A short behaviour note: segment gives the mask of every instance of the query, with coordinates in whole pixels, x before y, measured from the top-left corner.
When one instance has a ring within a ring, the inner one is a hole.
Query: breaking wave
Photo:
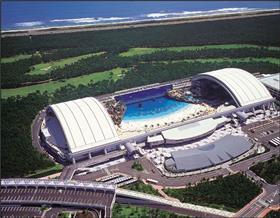
[[[14,24],[14,27],[18,27],[15,29],[24,29],[30,27],[34,27],[33,28],[42,26],[44,24],[45,27],[76,25],[86,25],[118,23],[123,23],[143,21],[157,20],[161,20],[179,18],[198,16],[202,16],[222,14],[233,13],[238,13],[250,11],[257,11],[261,8],[253,8],[241,7],[239,8],[224,8],[212,10],[202,11],[189,11],[173,12],[161,11],[152,13],[142,14],[136,15],[132,17],[93,17],[71,18],[54,19],[47,21],[41,21],[23,22]]]
[[[116,17],[102,18],[104,17],[97,18],[92,17],[88,18],[81,18],[65,19],[56,19],[49,21],[53,23],[54,22],[65,22],[78,24],[87,23],[93,23],[105,21],[115,21],[124,20],[131,19],[128,17]]]
[[[43,22],[39,21],[35,21],[31,22],[26,22],[16,23],[15,26],[20,27],[30,27],[39,26],[43,24]]]
[[[226,13],[237,12],[241,12],[255,10],[257,9],[249,8],[224,8],[222,9],[211,10],[205,11],[188,11],[178,12],[174,12],[166,13],[168,12],[160,13],[151,13],[146,15],[146,17],[151,18],[161,18],[166,17],[164,18],[173,17],[183,17],[189,15],[205,15],[219,13]]]

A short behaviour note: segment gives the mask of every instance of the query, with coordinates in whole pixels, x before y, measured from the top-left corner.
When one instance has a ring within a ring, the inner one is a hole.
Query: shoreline
[[[88,24],[78,25],[64,26],[46,27],[29,29],[19,30],[13,30],[1,31],[1,38],[10,37],[36,35],[56,34],[63,33],[71,33],[75,32],[94,31],[106,30],[119,29],[123,29],[143,27],[157,26],[166,25],[171,25],[189,23],[200,22],[221,20],[246,18],[253,17],[263,16],[280,15],[280,9],[268,9],[266,10],[258,10],[242,12],[236,12],[222,13],[193,16],[174,18],[156,19],[137,21],[129,21],[119,22],[104,24]]]
[[[189,105],[185,107],[171,113],[159,117],[136,120],[122,121],[121,125],[120,126],[116,128],[119,135],[122,138],[130,137],[136,134],[143,133],[147,132],[148,131],[154,130],[161,127],[173,125],[175,123],[179,123],[184,121],[190,119],[194,118],[203,114],[209,114],[215,112],[215,109],[209,106],[210,105],[193,104],[189,104]]]

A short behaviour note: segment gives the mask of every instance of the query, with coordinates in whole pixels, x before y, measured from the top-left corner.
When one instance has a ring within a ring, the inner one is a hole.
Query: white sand
[[[184,120],[190,119],[207,113],[208,114],[215,111],[214,110],[214,109],[209,106],[205,105],[189,105],[188,107],[184,108],[181,109],[168,115],[163,116],[149,119],[143,119],[127,121],[122,121],[120,128],[116,128],[120,136],[125,137],[131,136],[136,134],[137,133],[145,132],[154,129],[180,122]]]

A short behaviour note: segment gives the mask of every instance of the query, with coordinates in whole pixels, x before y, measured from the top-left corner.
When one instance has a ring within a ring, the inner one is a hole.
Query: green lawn
[[[141,47],[133,48],[129,49],[127,52],[123,52],[119,54],[120,56],[125,57],[130,57],[140,55],[144,55],[149,54],[160,51],[173,51],[177,52],[188,51],[198,50],[205,49],[230,49],[249,48],[258,48],[256,49],[264,48],[270,50],[279,50],[280,48],[278,47],[271,47],[273,46],[266,47],[257,45],[247,44],[226,44],[222,45],[211,45],[193,46],[173,47],[153,48],[139,48]]]
[[[110,72],[114,73],[113,74],[113,79],[120,79],[121,71],[127,68],[114,68],[114,69],[102,72],[98,72],[90,74],[72,78],[45,83],[17,88],[7,89],[2,89],[2,93],[1,98],[7,98],[11,96],[21,95],[22,96],[26,96],[30,93],[34,92],[38,90],[42,92],[47,91],[53,93],[60,88],[65,86],[69,84],[76,86],[81,85],[87,85],[91,80],[95,82],[103,80],[110,78]],[[216,62],[240,63],[253,62],[268,62],[274,64],[280,65],[279,59],[270,57],[258,58],[247,57],[245,58],[216,58],[194,59],[188,59],[169,61],[156,61],[152,63],[166,63],[170,62],[175,63],[190,62],[188,63],[197,62],[203,63]]]
[[[38,178],[43,177],[54,174],[54,173],[58,173],[58,172],[62,171],[63,167],[63,165],[59,164],[55,164],[54,166],[41,170],[39,170],[35,172],[25,176],[27,178]]]
[[[40,75],[45,74],[50,72],[56,68],[60,67],[64,67],[65,65],[74,63],[82,59],[88,58],[88,57],[100,55],[106,53],[104,52],[101,52],[97,53],[92,53],[90,54],[73,57],[59,60],[52,62],[38,64],[33,66],[33,69],[26,74],[33,75]]]
[[[187,215],[184,216],[169,212],[157,209],[148,208],[142,207],[138,207],[134,206],[126,205],[115,203],[112,213],[112,217],[117,218],[163,218],[185,218]]]
[[[27,54],[20,54],[22,55],[18,55],[6,58],[1,58],[1,63],[9,63],[17,61],[22,59],[26,59],[31,57],[33,55]]]
[[[69,84],[72,85],[76,86],[76,87],[80,85],[87,85],[92,81],[96,82],[99,81],[103,80],[108,79],[111,77],[110,73],[113,72],[112,79],[116,80],[120,78],[121,72],[128,70],[125,68],[114,68],[114,69],[106,71],[93,73],[91,74],[81,76],[63,80],[53,81],[47,83],[39,84],[17,88],[7,89],[2,89],[1,97],[3,98],[7,98],[11,96],[18,96],[16,95],[26,96],[30,93],[34,92],[38,90],[42,92],[47,91],[50,93],[54,93],[57,90]]]
[[[63,80],[53,81],[46,83],[28,86],[18,88],[6,89],[2,89],[2,93],[1,98],[7,98],[11,96],[21,95],[22,96],[26,96],[30,93],[34,92],[38,90],[42,92],[47,91],[53,94],[56,90],[69,84],[76,86],[80,85],[87,85],[91,80],[95,82],[103,80],[110,78],[110,72],[114,73],[113,74],[113,79],[120,79],[121,71],[127,68],[114,68],[114,69],[102,72],[98,72],[90,74]],[[279,59],[270,57],[258,58],[247,57],[245,58],[213,58],[197,59],[193,59],[175,60],[170,62],[175,63],[190,62],[199,62],[203,63],[216,62],[240,63],[253,62],[268,62],[274,64],[280,65]],[[152,63],[167,63],[171,61],[169,61],[156,61]]]
[[[136,191],[140,192],[154,195],[159,196],[161,196],[157,190],[153,188],[150,184],[145,184],[141,181],[137,181],[137,182],[123,186],[122,188],[134,191]]]

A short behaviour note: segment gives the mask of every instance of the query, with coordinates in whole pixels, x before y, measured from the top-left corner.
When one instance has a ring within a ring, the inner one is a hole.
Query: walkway
[[[207,214],[208,217],[213,216],[229,217],[233,217],[234,213],[229,212],[202,206],[174,201],[172,200],[168,200],[162,197],[160,197],[148,194],[129,190],[123,189],[118,188],[116,191],[117,196],[122,196],[129,197],[146,200],[149,202],[155,202],[161,204],[168,205],[177,208],[182,208],[187,210],[188,212],[189,213],[186,213],[191,215],[191,211],[194,211],[199,212],[202,214]]]

